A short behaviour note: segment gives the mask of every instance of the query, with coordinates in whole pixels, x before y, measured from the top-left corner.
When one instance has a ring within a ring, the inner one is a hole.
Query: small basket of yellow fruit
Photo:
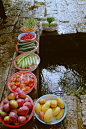
[[[62,121],[65,117],[67,112],[67,108],[66,104],[63,99],[57,96],[52,94],[47,94],[49,95],[45,95],[41,97],[36,101],[34,107],[35,105],[34,109],[35,107],[34,113],[37,119],[41,122],[45,124],[51,125],[56,124]]]

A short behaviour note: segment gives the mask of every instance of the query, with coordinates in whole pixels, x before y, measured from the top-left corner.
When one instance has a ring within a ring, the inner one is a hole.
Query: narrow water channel
[[[40,55],[42,60],[41,61],[39,66],[40,70],[40,74],[39,93],[39,97],[45,94],[55,94],[59,96],[62,95],[73,95],[79,98],[81,94],[86,94],[86,59],[84,55],[82,54],[80,54],[80,57],[73,54],[73,56],[70,56],[69,52],[68,55],[69,56],[64,56],[64,53],[63,56],[57,56],[58,54],[58,52],[55,52],[53,49],[54,53],[51,58],[50,60],[50,58],[49,54],[47,55],[45,54],[51,52],[51,48],[49,46],[48,50],[44,49],[44,53],[43,55],[42,46],[43,48],[45,43],[47,48],[47,44],[48,42],[54,44],[55,41],[57,41],[54,36],[54,43],[48,36],[48,38],[44,36],[45,37],[41,37],[40,43],[41,47],[41,53]],[[63,42],[60,42],[61,45],[64,45]],[[77,49],[76,48],[76,53],[78,53]],[[68,41],[64,41],[65,44]],[[70,46],[70,42],[68,40],[69,44]],[[74,38],[71,39],[74,40]],[[47,56],[47,60],[46,57],[46,55]],[[65,50],[65,45],[64,48]],[[49,55],[49,60],[48,58]],[[53,57],[54,55],[54,58],[52,58]],[[72,48],[71,49],[72,51]]]

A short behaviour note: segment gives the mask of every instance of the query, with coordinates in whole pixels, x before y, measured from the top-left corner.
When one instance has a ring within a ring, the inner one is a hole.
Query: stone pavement
[[[17,38],[20,33],[21,33],[20,28],[23,24],[25,20],[25,18],[35,17],[40,23],[44,20],[46,20],[46,17],[51,15],[55,17],[55,19],[58,23],[58,29],[57,31],[59,35],[62,34],[66,34],[75,33],[79,32],[86,33],[86,1],[84,0],[38,0],[2,0],[5,8],[6,14],[8,18],[8,23],[6,24],[1,23],[0,26],[0,72],[0,102],[3,98],[3,92],[6,96],[5,92],[7,91],[8,92],[7,94],[11,93],[7,90],[6,91],[7,85],[7,81],[10,76],[11,75],[16,71],[16,69],[12,67],[12,65],[13,61],[16,56],[16,52],[15,47],[16,44],[18,39]],[[84,95],[82,95],[79,100],[74,96],[63,96],[64,99],[67,104],[68,110],[66,118],[61,124],[62,125],[58,125],[58,129],[81,129],[82,124],[85,124],[86,126],[86,100],[85,102],[86,96]],[[33,129],[39,127],[40,129],[40,123],[37,124],[39,125],[33,126]],[[4,128],[6,127],[2,127],[2,123],[0,126],[0,128]],[[38,29],[42,29],[40,25]],[[43,124],[42,128],[45,128]],[[1,18],[0,21],[1,22],[2,22]],[[51,128],[55,128],[53,127],[51,126]],[[56,124],[55,127],[56,129]],[[48,126],[47,129],[49,128]],[[11,73],[10,72],[11,69]]]

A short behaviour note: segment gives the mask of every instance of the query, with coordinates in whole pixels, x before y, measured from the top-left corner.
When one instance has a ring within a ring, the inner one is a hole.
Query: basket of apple
[[[34,103],[32,99],[21,90],[20,89],[18,93],[14,92],[16,93],[11,93],[1,102],[0,107],[0,120],[2,124],[8,127],[13,128],[19,127],[25,124],[32,118],[34,111]]]

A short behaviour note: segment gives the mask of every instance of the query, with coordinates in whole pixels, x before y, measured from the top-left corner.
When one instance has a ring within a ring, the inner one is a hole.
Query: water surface
[[[78,97],[82,94],[86,94],[86,79],[85,81],[86,75],[86,68],[84,67],[86,63],[86,60],[79,58],[74,58],[68,59],[70,58],[63,58],[65,59],[56,60],[52,61],[52,63],[48,61],[49,62],[45,61],[44,61],[40,63],[40,77],[39,96],[46,94],[55,94],[59,96],[60,95],[73,95]]]

